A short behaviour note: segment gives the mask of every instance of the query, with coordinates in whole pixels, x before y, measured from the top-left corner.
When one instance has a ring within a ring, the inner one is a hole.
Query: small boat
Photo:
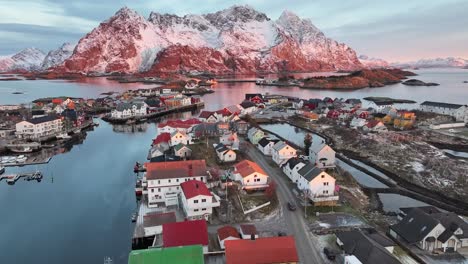
[[[25,155],[21,155],[17,157],[16,160],[17,163],[22,163],[26,162],[27,158]]]
[[[61,133],[55,136],[57,137],[55,138],[60,139],[68,139],[72,137],[70,136],[66,133]]]
[[[132,222],[136,222],[138,217],[138,215],[136,212],[132,214],[131,222],[132,220]]]
[[[0,175],[4,173],[5,171],[5,167],[1,166],[0,167]]]
[[[15,147],[11,147],[10,149],[12,152],[19,153],[29,153],[33,151],[33,149],[31,147],[27,146],[19,146]]]
[[[72,133],[77,134],[81,132],[81,130],[82,129],[78,128],[72,131],[74,132]]]

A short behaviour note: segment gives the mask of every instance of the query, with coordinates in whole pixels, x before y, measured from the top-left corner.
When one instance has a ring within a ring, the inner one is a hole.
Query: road
[[[287,207],[287,201],[296,201],[296,198],[289,186],[287,182],[288,180],[286,176],[285,177],[280,169],[269,164],[270,157],[265,156],[251,144],[246,142],[247,143],[241,145],[244,147],[243,151],[247,154],[252,161],[254,161],[262,167],[268,175],[274,179],[277,185],[276,191],[281,208],[287,227],[287,235],[293,235],[295,238],[296,245],[301,263],[324,263],[319,246],[319,242],[310,231],[304,218],[303,210],[289,211]]]

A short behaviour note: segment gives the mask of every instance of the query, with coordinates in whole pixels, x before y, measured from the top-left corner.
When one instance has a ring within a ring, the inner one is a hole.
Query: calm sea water
[[[0,263],[45,263],[56,264],[69,263],[84,264],[103,263],[106,257],[112,258],[114,263],[127,263],[127,257],[131,247],[131,239],[133,228],[130,218],[136,206],[133,187],[134,179],[132,168],[135,161],[145,161],[150,142],[156,132],[156,123],[151,123],[144,129],[136,129],[116,127],[96,119],[101,125],[90,132],[82,145],[74,146],[70,152],[55,156],[49,164],[45,165],[16,168],[8,168],[7,173],[40,169],[46,176],[41,183],[20,181],[13,186],[9,186],[4,182],[0,182]],[[421,80],[442,83],[439,87],[407,87],[399,84],[382,88],[366,89],[348,92],[304,90],[297,88],[259,87],[252,83],[232,84],[219,84],[215,89],[216,93],[205,95],[206,109],[213,110],[242,101],[245,93],[262,93],[266,92],[307,98],[314,97],[345,97],[388,96],[412,99],[417,101],[434,100],[455,103],[468,103],[468,84],[463,84],[463,80],[468,80],[468,70],[420,70],[417,78]],[[90,78],[82,82],[58,81],[18,81],[0,82],[0,104],[26,103],[39,97],[56,96],[97,97],[103,92],[154,87],[150,85],[134,84],[121,84],[101,78]],[[192,114],[188,112],[174,117],[187,118]],[[25,94],[15,95],[11,92],[22,92]]]

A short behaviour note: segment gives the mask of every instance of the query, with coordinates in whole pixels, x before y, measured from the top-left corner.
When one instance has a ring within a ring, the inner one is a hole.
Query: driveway
[[[287,202],[296,200],[295,196],[292,192],[288,185],[288,180],[279,167],[273,166],[270,164],[271,158],[265,156],[251,144],[247,143],[242,145],[245,147],[243,150],[251,160],[259,164],[272,179],[276,182],[277,186],[276,190],[279,202],[279,206],[286,224],[287,234],[294,236],[301,264],[302,263],[324,263],[319,245],[317,237],[312,234],[308,228],[308,225],[304,218],[302,210],[290,211],[287,208]]]

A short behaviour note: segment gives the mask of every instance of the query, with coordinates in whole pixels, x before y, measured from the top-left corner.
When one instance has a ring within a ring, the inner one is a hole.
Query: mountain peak
[[[236,23],[245,23],[251,21],[255,21],[262,22],[271,20],[265,14],[258,11],[248,5],[234,5],[228,8],[214,13],[210,13],[203,16],[207,19],[213,24],[218,27],[231,26]]]

